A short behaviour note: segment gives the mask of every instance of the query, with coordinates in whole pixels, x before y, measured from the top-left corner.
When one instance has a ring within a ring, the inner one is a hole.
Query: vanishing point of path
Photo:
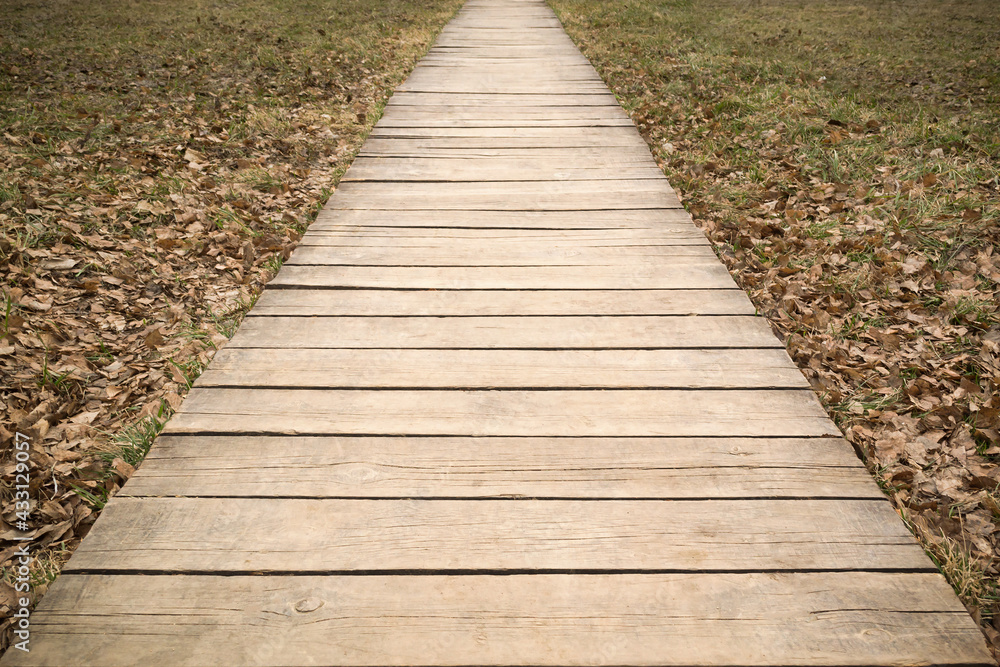
[[[133,479],[110,504],[33,615],[31,654],[10,650],[4,665],[505,665],[993,665],[978,629],[831,422],[798,370],[689,219],[627,116],[541,0],[470,0],[397,93],[337,192],[228,346],[216,356]]]

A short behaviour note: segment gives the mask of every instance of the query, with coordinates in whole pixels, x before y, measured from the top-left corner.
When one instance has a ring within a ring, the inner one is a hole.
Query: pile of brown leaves
[[[263,286],[279,268],[352,159],[392,88],[399,83],[459,3],[454,0],[397,2],[377,9],[362,0],[343,1],[329,17],[308,1],[252,2],[210,10],[195,0],[167,4],[129,3],[131,17],[122,19],[120,3],[52,3],[45,14],[33,3],[6,3],[0,22],[0,174],[0,291],[0,432],[3,524],[0,528],[0,651],[10,642],[14,538],[31,537],[33,597],[42,595],[105,504],[135,470],[153,438],[217,348],[227,341]],[[31,440],[30,531],[16,530],[14,433],[26,434]]]
[[[995,651],[1000,647],[1000,269],[1000,63],[1000,7],[977,1],[959,6],[928,2],[858,6],[848,2],[706,0],[700,3],[556,0],[553,4],[570,33],[629,110],[667,174],[733,274],[772,325],[868,467],[984,629]]]

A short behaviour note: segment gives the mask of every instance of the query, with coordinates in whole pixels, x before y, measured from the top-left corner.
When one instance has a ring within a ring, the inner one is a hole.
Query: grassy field
[[[633,117],[688,208],[738,280],[769,319],[877,479],[984,628],[994,647],[1000,646],[997,578],[1000,507],[1000,391],[1000,248],[1000,5],[990,0],[951,3],[928,0],[875,0],[863,3],[832,0],[550,0],[564,24]]]
[[[31,521],[34,593],[41,595],[107,501],[140,462],[154,436],[218,346],[230,335],[262,286],[278,269],[353,157],[393,87],[401,81],[461,0],[170,0],[5,0],[0,15],[0,408],[3,524],[0,537],[15,535],[13,437],[18,431],[32,438]],[[0,650],[10,641],[12,549],[0,549]]]

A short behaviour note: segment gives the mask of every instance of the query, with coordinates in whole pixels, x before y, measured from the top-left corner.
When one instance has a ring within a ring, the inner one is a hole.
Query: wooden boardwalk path
[[[33,665],[827,665],[993,665],[978,629],[838,432],[783,349],[691,222],[627,116],[541,0],[470,0],[394,97],[336,193],[234,338],[205,372],[136,475],[110,504],[32,617],[32,653],[10,652],[4,664]]]

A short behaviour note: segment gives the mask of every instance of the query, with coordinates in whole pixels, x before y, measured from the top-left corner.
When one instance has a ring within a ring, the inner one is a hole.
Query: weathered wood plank
[[[352,289],[348,290],[265,290],[248,317],[281,315],[302,316],[444,316],[453,315],[466,316],[515,315],[524,316],[569,315],[754,315],[755,309],[742,290],[732,290],[554,291],[535,290],[523,292],[511,291],[441,290],[410,291]]]
[[[412,182],[344,182],[326,204],[329,209],[415,209],[438,210],[456,209],[477,210],[517,210],[660,209],[681,207],[678,198],[665,179],[638,180],[566,181],[416,183]]]
[[[477,119],[473,118],[460,119],[428,117],[423,119],[407,119],[385,118],[379,123],[382,128],[544,128],[554,127],[565,128],[575,128],[634,127],[631,120],[627,118],[610,119],[594,118],[538,119],[502,116],[498,114],[494,117]]]
[[[563,166],[576,167],[584,165],[590,168],[596,163],[603,163],[606,169],[612,171],[620,165],[655,165],[646,149],[621,147],[612,152],[591,146],[563,147],[490,147],[471,148],[451,145],[446,140],[426,139],[379,139],[366,143],[354,164],[358,164],[363,159],[404,160],[438,162],[445,160],[462,160],[473,166],[482,162],[514,161],[555,163],[560,162]]]
[[[287,265],[269,284],[274,287],[378,288],[445,289],[505,289],[520,290],[543,289],[582,289],[587,290],[632,289],[730,289],[736,284],[721,262],[680,265],[659,262],[595,266],[457,266],[426,267],[312,266]]]
[[[426,388],[790,388],[809,389],[809,385],[783,349],[698,350],[552,350],[286,349],[229,348],[221,350],[196,382],[199,387]]]
[[[883,495],[849,445],[840,438],[696,438],[577,438],[569,442],[560,438],[442,438],[207,436],[161,436],[135,475],[118,496],[241,496],[397,498],[438,497],[640,498],[729,498],[838,497],[882,499]]]
[[[384,134],[377,125],[361,150],[376,153],[388,150],[407,151],[419,146],[425,146],[429,149],[476,149],[499,150],[507,149],[530,150],[614,149],[635,153],[642,150],[648,152],[648,147],[637,133],[623,134],[619,133],[611,134],[603,131],[619,128],[549,128],[550,134],[533,136],[525,133],[533,128],[506,129],[502,128],[480,128],[476,134],[467,133],[468,128],[453,128],[453,132],[444,131],[439,128],[408,129],[404,128],[385,128]],[[564,129],[574,131],[572,135],[557,135],[555,131]],[[584,134],[581,130],[590,130],[595,132]],[[500,136],[499,132],[507,132],[508,136]]]
[[[581,95],[556,95],[546,94],[532,95],[492,94],[468,94],[458,95],[446,93],[415,93],[396,90],[387,102],[386,107],[407,106],[420,106],[424,107],[445,105],[451,107],[509,106],[551,108],[560,108],[578,106],[609,106],[620,107],[614,95],[608,91]],[[469,54],[466,49],[462,49],[462,55],[467,58],[476,57]]]
[[[654,239],[693,238],[705,240],[704,233],[693,226],[684,209],[650,210],[523,211],[399,210],[344,210],[324,209],[310,228],[306,238],[327,232],[350,233],[360,237],[383,237],[398,238],[417,235],[451,238],[482,238],[535,239],[540,243],[556,242],[577,243],[603,239]],[[401,230],[400,228],[427,228],[423,231],[415,229]]]
[[[222,572],[522,570],[654,570],[709,571],[905,569],[934,571],[934,566],[886,500],[711,500],[707,501],[561,500],[380,500],[237,498],[122,498],[107,507],[64,571],[78,573],[93,571]]]
[[[491,139],[504,139],[499,145],[512,146],[522,145],[509,141],[520,139],[558,140],[560,146],[572,146],[579,142],[586,141],[593,145],[620,145],[623,141],[630,145],[646,145],[634,127],[573,128],[569,127],[531,128],[425,128],[421,130],[381,127],[377,125],[372,131],[371,137],[380,138],[465,138],[480,141]],[[616,142],[611,144],[603,144],[598,142]]]
[[[656,316],[605,317],[591,316],[543,317],[539,316],[491,317],[327,317],[249,317],[230,342],[229,347],[296,348],[426,348],[507,349],[530,348],[558,349],[701,348],[783,348],[763,318],[737,316],[690,317]]]
[[[335,390],[215,389],[195,387],[189,394],[182,409],[167,425],[164,432],[177,434],[196,433],[339,435],[582,436],[698,436],[741,437],[827,436],[840,434],[812,392],[801,390],[499,390]]]
[[[502,77],[496,76],[477,78],[473,75],[465,79],[452,82],[436,82],[430,77],[423,77],[419,80],[406,83],[399,89],[410,92],[494,93],[536,94],[553,93],[584,94],[594,92],[603,92],[607,87],[599,80],[579,80],[569,81],[553,79],[540,79],[528,82],[522,81],[515,76]]]
[[[548,161],[527,159],[509,160],[477,158],[463,159],[363,158],[356,160],[340,183],[360,181],[447,181],[464,182],[487,181],[491,182],[508,181],[571,181],[576,180],[589,181],[615,180],[620,178],[641,179],[658,179],[664,177],[654,163],[619,165],[612,170],[608,165],[600,165],[595,161],[590,164],[562,160]]]
[[[335,216],[323,220],[321,228],[315,228],[300,241],[299,247],[337,246],[374,249],[415,248],[452,249],[456,251],[476,251],[486,248],[515,252],[536,251],[540,250],[594,252],[596,248],[659,248],[670,247],[669,252],[688,253],[711,252],[709,242],[701,232],[690,228],[686,230],[665,223],[661,228],[636,228],[622,227],[603,229],[517,229],[486,227],[383,227],[369,226],[359,227],[335,223]]]
[[[533,266],[562,267],[566,266],[607,267],[619,266],[623,268],[654,262],[668,263],[675,267],[710,266],[718,263],[718,259],[708,244],[658,245],[640,243],[590,246],[555,246],[514,247],[502,244],[464,244],[443,239],[434,244],[397,246],[358,245],[346,245],[338,239],[333,243],[318,245],[300,245],[286,262],[288,266],[366,266],[404,267]]]
[[[939,573],[821,573],[450,576],[191,576],[67,575],[48,593],[32,618],[32,653],[9,652],[8,665],[66,665],[68,655],[76,662],[127,666],[212,664],[377,666],[444,665],[632,665],[717,666],[832,665],[882,666],[912,664],[993,666],[980,633]]]
[[[373,199],[392,196],[411,197],[470,197],[505,197],[529,199],[536,197],[549,196],[585,197],[596,195],[606,199],[627,194],[644,195],[675,195],[665,178],[641,180],[625,180],[617,179],[602,181],[598,186],[591,183],[574,181],[564,182],[558,181],[538,183],[534,182],[484,182],[462,183],[342,183],[329,202],[334,202],[339,198],[352,197]]]
[[[387,122],[385,126],[391,126],[393,121],[406,120],[436,121],[443,120],[453,120],[457,121],[502,119],[507,120],[561,121],[600,120],[621,120],[631,122],[627,114],[617,105],[604,104],[587,106],[577,105],[567,107],[545,106],[523,106],[515,104],[449,105],[397,105],[386,105],[382,120]]]
[[[513,193],[478,194],[469,195],[429,191],[410,195],[393,192],[386,192],[377,196],[365,194],[345,194],[332,197],[328,204],[331,209],[399,210],[530,211],[573,211],[650,209],[654,210],[680,208],[681,204],[675,194],[652,192],[619,192],[580,194],[548,194],[520,195]],[[569,183],[602,183],[611,181],[572,181]],[[343,185],[376,185],[369,183],[347,183]],[[446,185],[463,185],[460,181]],[[410,185],[404,182],[391,185]]]

